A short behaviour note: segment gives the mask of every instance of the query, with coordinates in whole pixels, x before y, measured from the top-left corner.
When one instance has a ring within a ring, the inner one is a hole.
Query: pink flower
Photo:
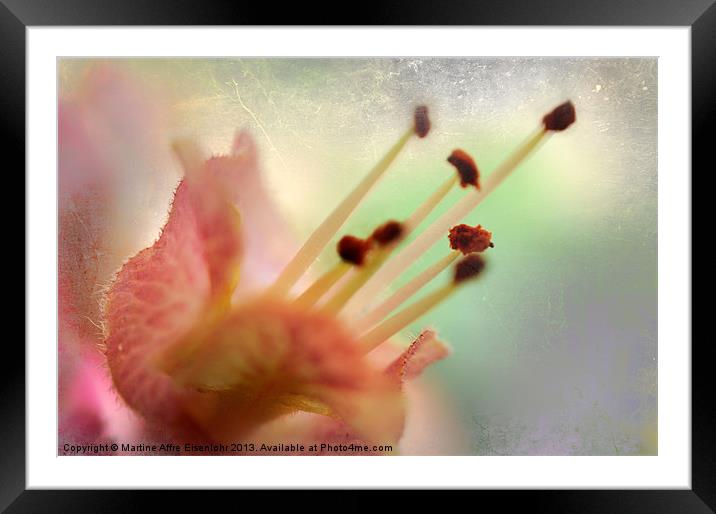
[[[60,431],[63,440],[150,439],[160,441],[231,442],[251,437],[267,441],[287,437],[308,443],[386,445],[389,449],[347,450],[340,453],[379,453],[394,451],[405,430],[407,406],[403,384],[449,352],[432,330],[425,330],[407,349],[387,363],[379,363],[393,335],[482,270],[484,261],[473,252],[458,263],[453,280],[441,290],[385,319],[399,305],[440,270],[432,268],[376,310],[367,314],[353,305],[354,316],[344,316],[354,296],[454,185],[477,186],[477,167],[472,181],[461,180],[461,168],[406,221],[382,224],[370,237],[343,239],[336,265],[296,297],[293,292],[300,277],[412,136],[426,137],[430,125],[425,107],[417,108],[415,123],[349,197],[332,213],[288,264],[290,236],[262,184],[256,148],[247,132],[237,134],[230,154],[206,159],[191,141],[173,145],[184,170],[159,239],[120,265],[117,258],[133,255],[125,233],[117,228],[116,192],[124,167],[116,165],[123,159],[163,161],[169,146],[161,134],[161,117],[143,109],[147,104],[129,82],[105,68],[89,75],[87,90],[76,104],[60,104]],[[463,225],[460,241],[439,265],[441,269],[477,248],[482,252],[491,246],[489,231]],[[133,188],[144,188],[148,176],[137,176]],[[112,87],[111,101],[103,103],[100,92]],[[114,393],[130,408],[131,414],[119,406]],[[134,225],[142,223],[142,211],[135,212]],[[93,290],[100,283],[110,283],[103,291]]]
[[[231,299],[242,272],[242,262],[249,251],[244,245],[243,226],[252,226],[254,214],[244,207],[247,198],[254,202],[258,188],[244,189],[247,177],[256,173],[256,154],[248,136],[238,135],[232,155],[202,161],[188,156],[187,175],[177,188],[169,219],[156,243],[129,260],[121,269],[107,294],[105,309],[107,359],[114,384],[125,401],[148,420],[167,429],[175,437],[234,442],[266,422],[297,411],[311,412],[340,419],[362,437],[372,441],[396,443],[402,431],[405,412],[400,383],[405,376],[412,376],[429,363],[446,355],[446,348],[429,332],[417,340],[405,354],[385,370],[372,366],[355,342],[355,337],[336,317],[294,305],[289,299],[262,295],[232,304]],[[266,197],[255,214],[259,216],[270,207]],[[266,227],[266,239],[275,236],[270,227]]]
[[[59,172],[58,225],[59,231],[58,263],[59,353],[59,430],[61,438],[76,441],[93,441],[135,436],[142,421],[125,407],[113,391],[105,359],[100,349],[103,337],[101,324],[100,303],[104,289],[126,257],[146,245],[157,206],[164,203],[168,196],[157,193],[164,189],[169,190],[179,174],[169,150],[163,152],[162,113],[140,88],[108,67],[94,67],[72,95],[65,95],[58,104]]]

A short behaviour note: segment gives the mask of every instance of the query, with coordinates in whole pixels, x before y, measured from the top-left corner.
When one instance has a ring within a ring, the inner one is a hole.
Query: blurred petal
[[[158,220],[152,224],[151,213],[164,213],[172,184],[176,179],[176,167],[157,143],[163,130],[160,102],[150,97],[129,78],[107,67],[94,65],[77,91],[60,99],[58,109],[58,310],[60,437],[68,438],[127,436],[132,422],[126,408],[118,402],[98,348],[104,334],[100,321],[100,298],[113,273],[129,255],[145,245],[148,237],[154,237],[159,227]]]
[[[60,347],[60,380],[58,386],[58,421],[59,451],[63,451],[64,443],[88,443],[121,441],[129,442],[139,437],[143,429],[143,423],[121,401],[113,390],[111,379],[103,356],[96,350],[81,349],[79,355],[66,355],[66,348]]]
[[[235,137],[230,155],[212,158],[208,164],[219,177],[237,185],[231,188],[234,194],[232,199],[237,205],[242,218],[245,255],[242,264],[242,276],[237,293],[237,297],[245,297],[248,292],[254,292],[267,286],[278,274],[294,253],[297,245],[293,235],[266,187],[260,170],[255,142],[248,132],[240,131]]]
[[[67,441],[76,443],[100,440],[103,435],[105,427],[102,415],[102,391],[109,391],[110,383],[108,377],[103,377],[98,365],[100,360],[89,355],[73,360],[73,369],[61,373],[61,378],[72,377],[70,381],[61,381],[59,387],[59,429],[60,443]],[[67,364],[68,359],[64,359],[64,364]]]
[[[400,453],[409,454],[441,453],[428,450],[432,448],[451,454],[462,450],[462,438],[458,428],[451,420],[456,416],[446,414],[448,407],[427,388],[417,385],[402,386],[403,381],[414,379],[429,365],[446,357],[449,353],[448,347],[438,339],[434,330],[425,330],[396,358],[395,354],[399,351],[395,345],[382,345],[372,358],[378,366],[387,359],[392,359],[385,369],[385,376],[389,378],[394,391],[402,390],[407,399],[407,420],[393,418],[391,426],[377,438],[367,439],[357,428],[360,424],[308,413],[301,413],[284,416],[262,427],[254,436],[257,440],[280,442],[287,440],[300,442],[306,445],[318,445],[318,452],[305,452],[306,454],[355,455],[370,455],[392,453],[372,450],[373,443],[382,444],[393,444],[400,438]],[[396,409],[394,396],[384,395],[385,404],[379,405],[374,401],[370,406],[383,416],[390,416]],[[321,444],[355,446],[369,446],[370,450],[365,449],[338,451],[329,447],[321,448]],[[365,415],[365,419],[369,422],[380,416]],[[381,433],[369,428],[368,433]],[[397,408],[402,416],[403,406]],[[399,448],[394,445],[393,453]]]
[[[93,66],[87,72],[78,90],[60,99],[58,110],[59,238],[58,247],[59,299],[61,328],[79,332],[77,341],[101,341],[99,305],[103,290],[123,261],[155,238],[159,228],[160,217],[164,217],[170,194],[177,177],[177,169],[166,142],[165,118],[159,99],[153,97],[126,75],[109,66]]]
[[[250,436],[251,440],[260,441],[268,445],[279,445],[288,441],[295,444],[304,446],[304,451],[277,451],[272,449],[262,452],[257,448],[256,454],[275,455],[339,455],[343,456],[370,455],[382,455],[393,452],[372,451],[373,444],[362,438],[346,423],[329,417],[306,412],[298,412],[265,424]],[[316,450],[309,450],[310,446],[315,446]],[[393,445],[393,450],[397,449],[397,445]]]
[[[264,442],[269,445],[289,442],[305,445],[305,452],[287,452],[270,450],[262,453],[269,455],[382,455],[390,454],[411,455],[464,455],[469,454],[467,435],[458,422],[457,410],[451,403],[445,393],[431,384],[422,384],[418,382],[412,382],[405,385],[404,392],[406,397],[407,411],[404,431],[397,445],[392,443],[392,451],[373,449],[373,444],[362,437],[347,423],[321,415],[304,412],[284,416],[263,425],[249,436],[251,440]],[[312,445],[316,445],[316,451],[307,450]],[[376,443],[379,444],[391,444],[390,440]],[[345,445],[345,450],[339,445]]]
[[[435,383],[422,380],[408,381],[404,386],[404,390],[409,406],[406,418],[405,429],[399,444],[400,455],[468,455],[474,453],[469,445],[469,437],[462,427],[460,412],[457,406],[452,403],[452,397]]]
[[[238,213],[234,205],[228,201],[231,191],[226,184],[217,179],[210,166],[204,165],[190,173],[177,189],[168,221],[156,243],[133,257],[122,267],[108,293],[105,312],[107,356],[115,385],[122,396],[130,405],[151,419],[163,419],[168,423],[185,424],[186,413],[183,406],[186,393],[150,363],[151,359],[167,346],[180,340],[197,324],[208,323],[228,308],[230,295],[238,277],[238,267],[241,254],[241,238]]]
[[[177,382],[189,388],[222,393],[222,400],[215,408],[194,413],[198,421],[214,438],[224,440],[254,428],[256,424],[296,410],[303,410],[338,417],[364,438],[381,442],[396,441],[402,429],[403,417],[402,397],[392,381],[381,372],[368,365],[355,343],[332,318],[296,309],[288,305],[267,300],[245,305],[236,309],[225,319],[203,332],[191,335],[166,354],[165,360],[173,361],[167,370]]]
[[[450,352],[449,348],[445,344],[438,340],[435,332],[431,330],[424,330],[411,344],[405,351],[386,368],[386,374],[401,381],[415,378],[429,365],[448,356]]]

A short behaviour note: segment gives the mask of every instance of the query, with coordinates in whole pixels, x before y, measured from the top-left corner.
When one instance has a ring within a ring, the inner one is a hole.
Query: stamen
[[[410,232],[419,226],[420,224],[444,198],[459,181],[459,175],[454,175],[442,183],[436,191],[431,194],[411,215],[404,223],[407,231]]]
[[[485,229],[480,225],[474,227],[464,224],[459,224],[450,229],[449,236],[450,245],[453,250],[458,250],[466,255],[470,253],[485,251],[488,247],[493,249],[494,245],[491,240],[492,236],[491,232]]]
[[[367,254],[372,247],[372,239],[364,240],[354,236],[347,235],[340,240],[337,246],[337,250],[338,254],[343,261],[360,266],[364,263]]]
[[[298,297],[294,301],[295,304],[308,308],[316,304],[352,267],[350,264],[344,261],[340,261],[336,265],[321,276]]]
[[[388,319],[365,334],[359,339],[358,343],[364,352],[368,353],[408,325],[416,320],[450,296],[462,284],[477,277],[483,270],[485,265],[484,260],[477,254],[470,254],[456,265],[452,282],[411,305]]]
[[[404,228],[402,223],[394,220],[391,220],[376,228],[369,239],[384,247],[394,242],[397,242],[404,234]]]
[[[352,265],[359,266],[363,266],[367,254],[373,245],[371,239],[365,240],[350,235],[346,235],[339,242],[337,246],[337,251],[341,261],[321,276],[293,302],[304,307],[310,307],[320,300],[324,294],[328,291],[351,269]]]
[[[450,246],[454,250],[425,270],[397,291],[379,306],[354,325],[355,330],[359,333],[368,329],[385,317],[406,301],[430,281],[456,260],[459,256],[482,251],[494,246],[491,240],[492,234],[480,226],[472,227],[465,225],[458,225],[451,229],[449,234]]]
[[[568,101],[558,106],[549,113],[543,117],[543,123],[546,130],[555,131],[563,131],[576,121],[576,112],[574,106],[570,101]]]
[[[557,107],[543,118],[543,125],[515,150],[505,161],[486,178],[480,191],[472,191],[465,195],[448,211],[439,218],[419,236],[401,251],[398,255],[379,270],[352,299],[347,308],[356,310],[368,304],[401,273],[422,254],[435,244],[450,227],[458,223],[504,181],[540,144],[552,132],[566,129],[576,118],[571,101]]]
[[[444,183],[421,205],[415,210],[405,223],[401,224],[395,221],[388,222],[375,230],[370,238],[379,243],[382,247],[373,257],[370,264],[356,275],[325,306],[327,312],[338,313],[346,304],[381,267],[387,261],[397,245],[388,244],[399,238],[405,238],[425,219],[447,194],[462,176],[460,168],[456,166],[458,173]],[[476,181],[477,169],[471,157],[463,151],[466,160],[471,162],[475,170],[474,175]]]
[[[362,333],[370,328],[383,319],[417,292],[424,286],[453,263],[462,254],[458,251],[452,251],[444,257],[433,264],[405,285],[399,289],[379,306],[372,311],[353,325],[354,330],[358,333]]]
[[[463,188],[473,184],[480,191],[479,178],[479,171],[472,157],[464,151],[456,148],[446,160],[456,168],[460,176],[461,185]]]
[[[422,205],[417,208],[404,224],[408,232],[412,232],[432,211],[443,199],[450,191],[455,184],[459,182],[463,188],[472,185],[479,189],[478,182],[478,173],[477,168],[471,156],[462,150],[455,150],[447,160],[456,167],[457,174],[444,182],[438,188]],[[456,152],[460,153],[455,157]]]
[[[453,280],[455,285],[459,284],[477,277],[485,268],[485,260],[478,254],[473,253],[467,256],[456,264]]]
[[[392,220],[375,229],[369,240],[373,241],[378,245],[370,253],[369,259],[365,266],[359,269],[350,279],[323,307],[324,312],[337,314],[350,299],[363,285],[381,266],[389,256],[396,245],[402,238],[405,231],[403,224]]]
[[[342,225],[387,169],[413,135],[420,137],[427,135],[430,126],[426,107],[420,106],[415,111],[413,126],[405,132],[382,159],[378,163],[321,224],[306,241],[303,246],[284,269],[270,290],[275,295],[285,295],[311,265]]]
[[[415,109],[414,116],[414,124],[415,132],[420,138],[424,138],[428,133],[431,127],[430,119],[429,119],[427,106],[419,106]]]

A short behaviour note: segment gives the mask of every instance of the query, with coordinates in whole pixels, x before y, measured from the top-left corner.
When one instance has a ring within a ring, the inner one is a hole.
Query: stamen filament
[[[402,329],[425,314],[431,309],[451,295],[457,288],[456,284],[452,283],[441,288],[418,301],[391,317],[368,332],[359,339],[358,343],[361,349],[366,353],[371,351]]]
[[[339,313],[345,305],[353,296],[373,275],[382,265],[392,252],[395,245],[390,246],[374,248],[371,253],[369,262],[364,266],[356,269],[354,274],[336,293],[333,297],[328,300],[321,310],[326,313],[335,314]]]
[[[275,295],[285,295],[311,265],[332,238],[394,160],[402,149],[415,133],[415,129],[411,126],[399,139],[376,165],[321,224],[311,235],[298,252],[284,269],[270,290]]]
[[[373,275],[388,258],[394,249],[395,245],[384,246],[379,256],[373,258],[373,265],[358,272],[327,304],[324,308],[325,312],[338,313],[352,297]],[[461,175],[459,169],[457,174],[446,180],[423,202],[401,226],[400,230],[402,239],[408,235],[421,224],[432,211],[445,197],[456,184],[461,183]],[[474,168],[476,176],[478,171]]]
[[[374,273],[370,280],[355,294],[347,307],[356,309],[369,304],[374,298],[423,253],[444,236],[452,226],[458,223],[470,212],[476,207],[510,175],[522,161],[530,155],[546,137],[550,132],[541,126],[507,158],[504,162],[487,177],[480,191],[475,189],[468,192],[448,211],[439,218],[397,255],[378,271]]]
[[[485,261],[479,254],[474,253],[467,256],[457,263],[454,269],[453,280],[447,285],[430,294],[389,318],[359,338],[358,343],[363,351],[369,352],[378,346],[400,330],[420,317],[444,300],[457,289],[459,285],[475,279],[482,273],[485,267]]]
[[[429,282],[453,263],[456,259],[463,254],[459,251],[454,250],[441,259],[436,262],[399,289],[379,306],[357,322],[354,326],[356,332],[361,333],[369,329],[392,312],[406,301]]]
[[[407,234],[419,226],[430,213],[445,197],[459,181],[459,175],[454,175],[445,181],[430,195],[411,215],[404,223],[404,226]]]
[[[335,266],[323,274],[293,302],[297,305],[308,308],[316,304],[323,296],[327,292],[351,269],[352,265],[343,261],[339,261]]]
[[[337,314],[365,284],[382,266],[391,256],[397,245],[393,244],[376,249],[369,265],[359,270],[336,294],[324,307],[325,312]],[[418,207],[402,225],[402,231],[401,238],[405,238],[422,223],[425,219],[459,181],[459,175],[455,175],[445,181]]]

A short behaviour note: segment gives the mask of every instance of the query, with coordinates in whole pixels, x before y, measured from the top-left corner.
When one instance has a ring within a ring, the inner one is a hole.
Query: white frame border
[[[28,27],[27,32],[27,338],[26,345],[27,415],[27,488],[179,488],[290,487],[611,488],[691,488],[691,444],[690,223],[691,129],[690,28],[569,27],[341,28],[282,28]],[[570,57],[587,56],[613,57],[659,56],[658,154],[659,308],[659,396],[658,401],[659,455],[654,457],[228,457],[56,457],[56,425],[48,421],[57,413],[56,384],[56,175],[56,112],[56,58],[65,56],[108,57],[142,56],[195,57],[228,55],[233,56],[562,56],[566,50]]]

